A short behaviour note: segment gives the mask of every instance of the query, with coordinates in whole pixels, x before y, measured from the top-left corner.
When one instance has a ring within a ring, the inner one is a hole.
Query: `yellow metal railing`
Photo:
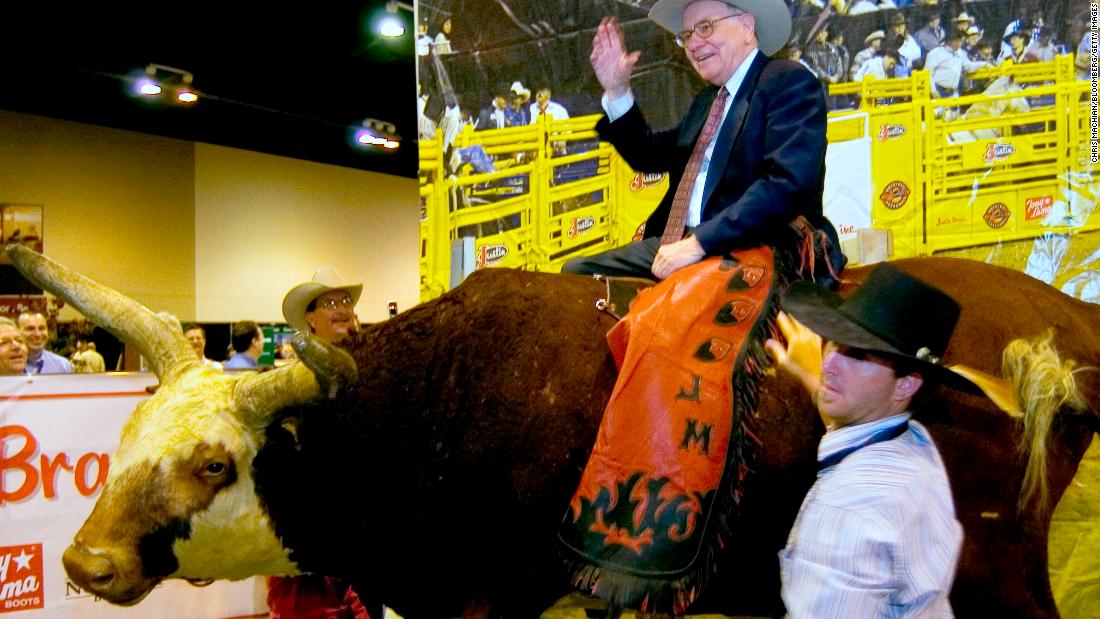
[[[975,80],[988,80],[992,86],[987,93],[951,98],[932,98],[928,72],[918,71],[907,79],[869,80],[830,87],[830,95],[857,96],[870,124],[873,189],[871,228],[891,235],[893,259],[1034,237],[1046,233],[1070,234],[1100,228],[1100,216],[1094,215],[1095,187],[1092,179],[1097,167],[1088,160],[1087,102],[1082,97],[1089,83],[1074,80],[1073,56],[1063,55],[1050,62],[1015,64],[986,68],[965,77]]]
[[[456,268],[460,276],[470,270],[496,266],[555,271],[569,258],[615,247],[630,241],[668,187],[664,175],[636,175],[607,143],[600,143],[593,127],[600,116],[595,115],[557,121],[541,119],[529,126],[475,132],[466,125],[446,151],[440,148],[440,135],[420,143],[420,195],[422,203],[420,271],[422,300],[433,298],[449,288]]]

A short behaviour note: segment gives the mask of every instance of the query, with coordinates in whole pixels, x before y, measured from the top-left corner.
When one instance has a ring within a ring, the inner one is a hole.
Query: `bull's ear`
[[[242,375],[234,387],[233,398],[236,410],[242,420],[256,427],[266,426],[274,412],[280,409],[316,399],[321,393],[312,371],[301,363],[294,362],[270,371],[258,373],[247,373]]]
[[[357,379],[357,367],[355,362],[347,352],[325,342],[308,332],[300,331],[294,334],[291,339],[292,346],[302,361],[315,375],[324,396],[332,399],[348,385]]]
[[[102,327],[126,343],[137,348],[163,383],[169,383],[184,370],[199,363],[193,350],[176,323],[158,316],[142,305],[115,290],[98,283],[20,244],[7,246],[6,253],[18,270],[29,280],[73,306],[92,322]]]

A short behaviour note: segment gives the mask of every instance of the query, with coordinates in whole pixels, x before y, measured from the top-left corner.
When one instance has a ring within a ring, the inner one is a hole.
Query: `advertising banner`
[[[218,582],[199,588],[178,579],[163,584],[136,606],[125,608],[107,604],[67,579],[60,557],[92,509],[106,479],[111,455],[117,447],[123,423],[139,401],[147,397],[146,387],[157,382],[154,375],[130,373],[12,377],[0,377],[0,616],[14,619],[147,617],[188,619],[237,617],[266,613],[266,586],[259,577],[238,582]]]

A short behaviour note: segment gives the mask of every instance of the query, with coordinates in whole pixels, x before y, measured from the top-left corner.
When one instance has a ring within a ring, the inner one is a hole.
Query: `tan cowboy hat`
[[[531,91],[523,86],[522,81],[516,81],[511,84],[510,92],[514,95],[520,96],[523,100],[524,103],[531,99]]]
[[[760,51],[766,55],[772,55],[784,46],[790,38],[792,22],[789,10],[782,0],[719,0],[729,5],[751,14],[754,18],[756,26],[756,35]],[[649,11],[649,18],[665,29],[675,34],[683,30],[682,17],[684,9],[697,0],[658,0]]]
[[[956,22],[973,22],[976,20],[965,11],[961,11],[958,15],[954,20]]]
[[[883,30],[877,30],[872,32],[864,38],[865,45],[870,45],[871,41],[876,39],[885,40],[885,34]]]
[[[282,305],[283,315],[288,324],[300,331],[310,331],[305,315],[308,307],[316,298],[327,292],[334,290],[344,290],[350,295],[353,305],[357,303],[362,292],[363,284],[346,284],[335,267],[329,266],[317,268],[311,281],[306,283],[300,284],[291,289],[284,298]]]

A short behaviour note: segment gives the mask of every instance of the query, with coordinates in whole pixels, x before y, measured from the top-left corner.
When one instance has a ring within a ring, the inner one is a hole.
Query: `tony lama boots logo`
[[[27,544],[19,546],[0,547],[0,613],[41,608],[44,606],[42,559],[42,544]]]

